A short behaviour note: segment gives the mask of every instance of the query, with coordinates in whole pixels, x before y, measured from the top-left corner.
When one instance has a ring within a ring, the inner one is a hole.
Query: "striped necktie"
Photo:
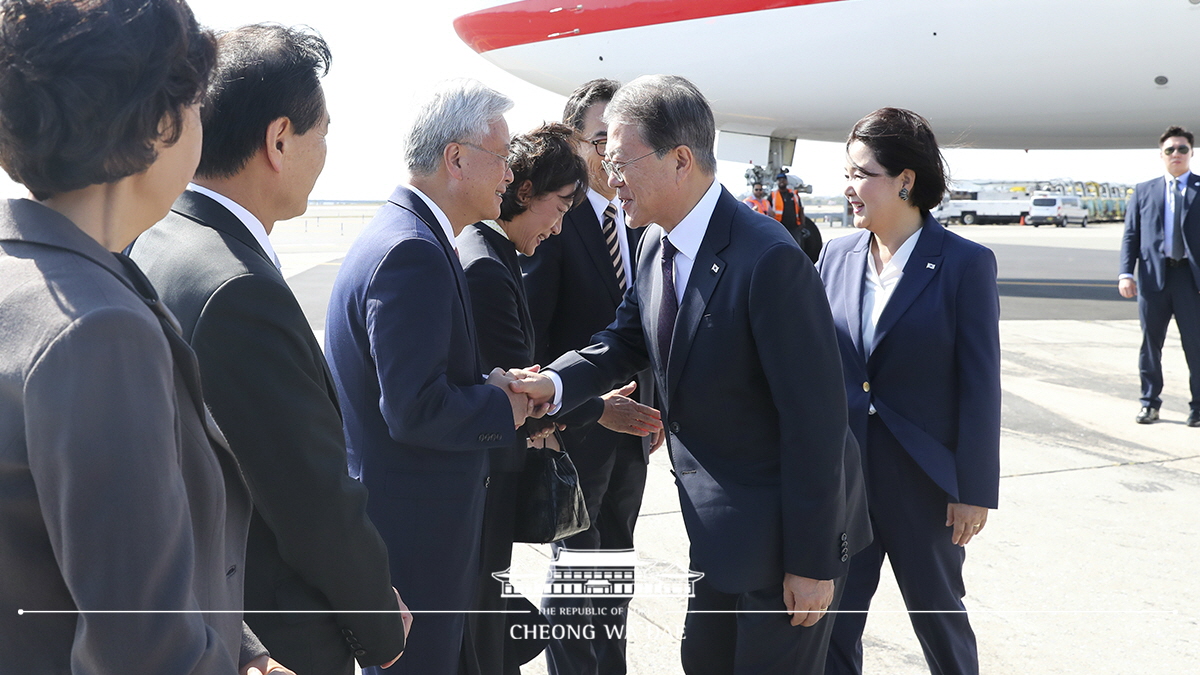
[[[1174,224],[1170,246],[1169,257],[1178,260],[1185,257],[1185,250],[1182,230],[1186,203],[1179,179],[1172,180],[1174,197],[1173,202],[1173,218]]]
[[[616,208],[610,203],[605,209],[603,215],[602,233],[603,233],[620,290],[624,292],[627,286],[625,271],[621,256],[616,223]]]

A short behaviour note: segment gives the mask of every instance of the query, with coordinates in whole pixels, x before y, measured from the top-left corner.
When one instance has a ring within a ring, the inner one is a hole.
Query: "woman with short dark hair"
[[[588,179],[586,163],[577,153],[579,140],[575,131],[561,123],[550,123],[512,138],[509,158],[513,179],[502,198],[500,218],[466,227],[456,240],[471,294],[472,309],[483,370],[525,368],[534,362],[534,333],[517,254],[533,255],[540,242],[560,232],[563,216],[586,198]],[[530,420],[522,429],[517,446],[492,450],[481,552],[482,570],[477,610],[526,609],[532,614],[515,616],[514,621],[535,621],[536,610],[529,602],[510,603],[500,595],[502,586],[491,574],[509,569],[516,522],[517,486],[525,460],[527,442],[558,449],[552,421]],[[464,664],[466,673],[519,675],[519,666],[539,654],[545,640],[512,640],[508,634],[505,614],[475,614],[470,616],[465,634]],[[627,427],[648,410],[614,391],[610,408],[620,399],[624,413],[620,422]]]
[[[227,673],[272,665],[241,620],[243,563],[251,500],[234,459],[205,413],[194,357],[140,271],[120,251],[165,214],[197,168],[201,144],[198,103],[215,58],[214,44],[182,0],[5,0],[0,6],[0,164],[31,196],[0,204],[0,419],[0,636],[0,671],[18,673]]]
[[[842,599],[835,622],[826,664],[826,674],[862,673],[862,631],[884,557],[888,557],[932,673],[978,673],[977,645],[962,602],[964,547],[985,525],[989,509],[997,508],[1000,422],[999,311],[995,257],[989,249],[948,232],[930,214],[947,190],[945,165],[928,121],[911,111],[884,107],[856,123],[847,140],[846,195],[861,233],[832,240],[824,248],[817,266],[826,288],[839,340],[852,430],[861,448],[874,541],[851,559]]]

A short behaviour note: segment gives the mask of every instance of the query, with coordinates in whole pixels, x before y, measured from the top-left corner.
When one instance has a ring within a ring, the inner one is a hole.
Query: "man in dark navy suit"
[[[570,409],[648,366],[653,369],[691,551],[691,567],[703,574],[690,601],[682,649],[683,670],[690,675],[821,673],[832,622],[822,618],[836,604],[851,556],[871,540],[857,448],[848,430],[846,402],[834,328],[822,286],[811,263],[783,227],[739,202],[715,181],[714,120],[706,99],[688,80],[672,76],[646,76],[620,88],[605,112],[609,127],[606,169],[633,227],[649,225],[637,259],[638,282],[619,307],[614,323],[596,336],[596,344],[560,357],[542,373],[522,373],[512,388]]]
[[[323,38],[307,30],[257,24],[225,33],[220,39],[220,59],[203,105],[204,147],[195,182],[178,198],[167,217],[140,237],[129,251],[179,321],[198,359],[206,403],[225,434],[251,488],[254,506],[247,549],[245,593],[246,620],[275,658],[300,674],[351,675],[355,667],[392,664],[404,648],[405,631],[390,578],[387,549],[366,514],[367,489],[348,475],[341,415],[334,385],[319,344],[282,274],[268,236],[276,222],[303,214],[312,188],[324,165],[329,118],[320,81],[332,58]]]
[[[583,348],[612,321],[625,291],[634,283],[636,270],[632,263],[643,230],[626,227],[625,216],[601,166],[607,138],[607,126],[601,117],[620,83],[600,78],[579,86],[565,105],[563,121],[582,134],[581,152],[589,168],[588,199],[565,215],[561,234],[543,241],[533,256],[520,258],[535,334],[535,363],[545,363],[566,351]],[[589,529],[554,546],[577,550],[632,550],[633,536],[645,485],[649,453],[662,438],[661,433],[652,438],[631,434],[628,429],[612,429],[621,397],[596,397],[562,417],[564,446],[578,470],[591,522]],[[549,622],[594,626],[595,639],[552,639],[546,653],[549,675],[591,675],[626,672],[625,629],[629,598],[544,598],[542,606],[557,608],[546,613]],[[653,405],[653,379],[647,370],[634,379],[636,388],[629,396],[647,405]],[[558,607],[584,607],[582,611],[565,612]],[[581,627],[575,634],[593,634]]]
[[[1193,134],[1174,125],[1160,137],[1160,154],[1166,169],[1165,177],[1155,178],[1137,185],[1127,207],[1125,233],[1122,241],[1119,292],[1125,298],[1137,296],[1143,336],[1139,359],[1141,383],[1141,408],[1136,418],[1137,423],[1148,424],[1158,421],[1163,385],[1161,354],[1171,316],[1175,316],[1190,374],[1189,427],[1200,427],[1200,287],[1200,265],[1195,257],[1200,251],[1200,209],[1191,208],[1200,187],[1200,178],[1190,172],[1190,162],[1194,152]]]
[[[479,552],[490,448],[511,447],[528,412],[527,399],[508,390],[502,370],[485,377],[479,357],[467,283],[453,242],[467,224],[498,217],[503,192],[513,176],[507,162],[509,134],[503,115],[512,105],[511,100],[473,80],[451,80],[429,94],[407,136],[405,158],[411,181],[398,187],[349,250],[334,285],[327,317],[326,350],[344,409],[350,472],[371,489],[368,512],[388,546],[393,582],[415,614],[410,647],[390,671],[423,675],[458,675],[465,611],[472,609],[479,572]]]

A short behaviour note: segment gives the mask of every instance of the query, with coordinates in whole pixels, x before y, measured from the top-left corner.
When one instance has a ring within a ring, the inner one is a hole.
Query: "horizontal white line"
[[[321,610],[261,610],[257,611],[217,610],[206,611],[192,610],[163,610],[159,611],[127,610],[32,610],[17,609],[17,615],[36,614],[390,614],[399,613],[398,610],[347,610],[343,611]],[[848,610],[826,611],[826,614],[995,614],[1020,613],[1047,614],[1180,614],[1179,610],[1075,610],[1071,609],[1049,610],[1024,609],[1004,610],[881,610]],[[535,614],[527,610],[409,610],[411,614]],[[781,614],[784,610],[666,610],[669,614]]]

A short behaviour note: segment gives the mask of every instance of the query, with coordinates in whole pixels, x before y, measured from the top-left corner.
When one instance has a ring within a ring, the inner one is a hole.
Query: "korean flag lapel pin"
[[[936,264],[932,263],[933,262],[928,262],[926,265],[926,269],[933,270],[937,269],[936,268]]]

